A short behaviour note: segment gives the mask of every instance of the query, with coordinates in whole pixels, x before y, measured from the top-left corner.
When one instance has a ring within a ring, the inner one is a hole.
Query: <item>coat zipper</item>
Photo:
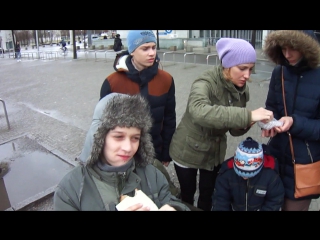
[[[118,186],[118,190],[119,198],[120,198],[122,190],[125,184],[126,172],[122,172],[117,174],[120,176],[120,180]]]
[[[247,207],[248,201],[248,191],[249,179],[245,180],[247,181],[246,189],[245,200],[246,205],[245,203],[246,207],[246,211],[248,211],[248,205]]]

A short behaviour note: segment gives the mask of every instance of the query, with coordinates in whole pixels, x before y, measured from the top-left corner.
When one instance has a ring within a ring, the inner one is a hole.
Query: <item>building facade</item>
[[[265,37],[271,30],[153,30],[154,33],[159,33],[159,39],[172,39],[176,38],[189,39],[200,39],[204,40],[202,46],[203,47],[210,45],[215,45],[216,41],[222,37],[242,38],[248,41],[251,41],[253,31],[256,31],[256,47],[261,48],[263,44],[263,40]],[[127,36],[128,30],[116,30],[122,36],[120,37],[125,39]]]
[[[157,31],[159,35],[159,40],[163,39],[164,46],[170,45],[178,45],[178,48],[185,48],[185,45],[192,45],[195,47],[205,47],[215,45],[216,41],[222,37],[228,37],[241,38],[251,42],[253,31],[255,31],[256,36],[255,41],[255,48],[263,48],[263,41],[266,35],[273,30],[153,30],[156,35]],[[15,47],[13,43],[14,39],[12,35],[12,30],[0,30],[0,48],[6,51],[11,50]],[[127,37],[128,30],[113,30],[120,35],[124,42]],[[70,39],[72,39],[72,30],[70,30]],[[177,39],[180,39],[179,43],[177,44]]]
[[[5,51],[9,50],[14,48],[12,32],[12,30],[0,30],[0,50]]]

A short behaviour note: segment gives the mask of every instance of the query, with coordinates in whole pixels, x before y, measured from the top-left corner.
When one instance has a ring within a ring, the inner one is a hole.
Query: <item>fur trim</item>
[[[116,64],[115,67],[114,67],[116,71],[129,71],[128,67],[126,63],[127,58],[132,56],[127,53],[128,52],[123,52],[119,57],[118,55],[118,59],[115,60]],[[160,59],[158,55],[156,55],[154,64],[160,63]]]
[[[152,126],[152,120],[148,102],[140,95],[135,95],[131,96],[127,95],[116,95],[109,100],[105,108],[101,119],[101,123],[94,136],[91,154],[87,163],[89,165],[93,165],[100,159],[105,142],[105,138],[108,132],[118,126],[123,127],[136,127],[141,130],[140,144],[137,152],[134,156],[135,162],[137,165],[142,166],[152,162],[155,154],[151,136],[149,132]]]
[[[130,55],[125,55],[121,57],[120,58],[116,66],[117,70],[120,71],[128,71],[127,65],[126,64],[126,60],[129,56]]]
[[[277,30],[268,34],[265,39],[264,49],[263,50],[265,54],[270,60],[276,64],[284,65],[285,58],[282,53],[281,48],[285,46],[289,46],[297,50],[302,53],[307,62],[309,67],[314,68],[318,66],[320,58],[320,46],[317,40],[312,36],[307,34],[300,30]]]

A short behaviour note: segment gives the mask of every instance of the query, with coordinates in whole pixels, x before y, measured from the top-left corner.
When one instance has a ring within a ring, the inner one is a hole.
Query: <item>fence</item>
[[[68,50],[67,54],[62,54],[61,50],[57,50],[59,51],[21,51],[21,59],[30,60],[54,60],[69,59],[73,59],[73,52],[72,50]],[[101,59],[107,61],[108,58],[114,60],[116,55],[116,53],[112,50],[77,50],[77,59],[83,59],[87,61],[91,59],[95,61],[99,61],[99,59]],[[0,50],[0,57],[3,58],[15,58],[15,53],[13,52],[1,52]]]

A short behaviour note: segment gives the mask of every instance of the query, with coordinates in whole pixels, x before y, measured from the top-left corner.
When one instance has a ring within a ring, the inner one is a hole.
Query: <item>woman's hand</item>
[[[278,120],[284,123],[283,124],[281,127],[275,127],[274,129],[279,133],[283,132],[287,132],[291,127],[293,124],[293,118],[289,116],[285,116],[283,117],[282,118]]]
[[[275,128],[273,128],[269,130],[263,129],[262,130],[261,136],[264,137],[273,137],[277,134],[277,130],[276,132]]]
[[[269,130],[266,130],[262,129],[262,133],[261,136],[264,137],[273,137],[278,133],[286,132],[290,129],[293,124],[293,118],[288,116],[283,116],[279,121],[283,122],[283,125],[278,127],[275,127]]]
[[[251,114],[251,121],[256,122],[261,121],[265,123],[269,122],[270,121],[274,118],[273,113],[273,112],[264,108],[261,107],[257,109],[252,111]]]

